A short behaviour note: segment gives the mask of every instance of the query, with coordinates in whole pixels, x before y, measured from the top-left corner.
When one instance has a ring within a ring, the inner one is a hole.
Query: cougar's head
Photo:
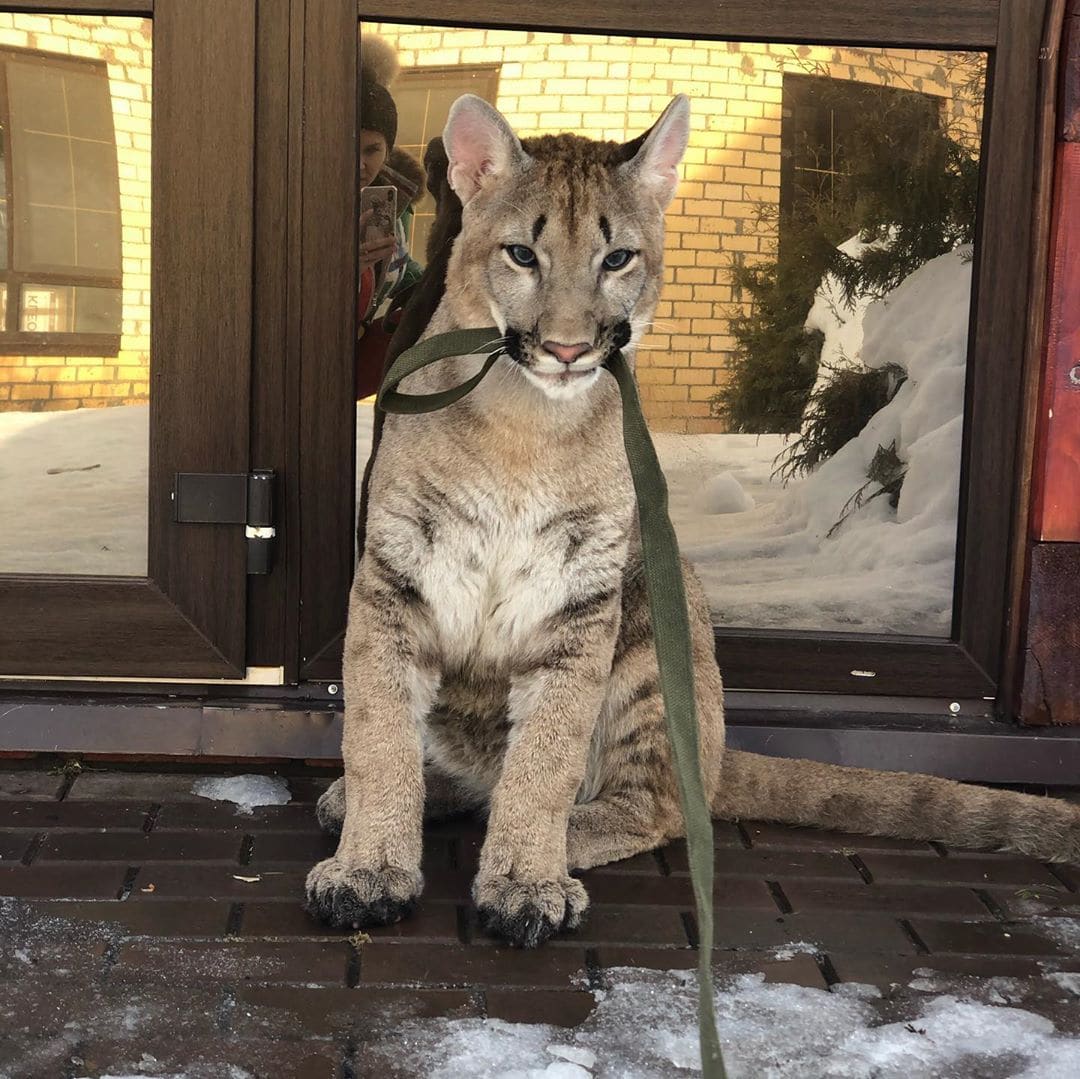
[[[545,136],[521,142],[498,111],[477,96],[467,95],[453,103],[443,137],[449,160],[448,180],[463,204],[462,224],[447,277],[449,287],[484,319],[489,313],[507,341],[507,354],[526,378],[550,397],[563,398],[583,393],[598,380],[601,363],[617,348],[634,348],[653,315],[662,280],[663,214],[678,184],[677,170],[689,138],[689,100],[682,94],[673,99],[651,130],[629,143],[599,142],[572,135]]]

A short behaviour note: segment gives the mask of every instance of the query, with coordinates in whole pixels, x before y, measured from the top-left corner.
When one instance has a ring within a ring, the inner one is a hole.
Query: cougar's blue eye
[[[527,268],[535,267],[538,261],[535,252],[530,248],[524,245],[516,244],[506,245],[505,249],[513,262],[518,265]]]
[[[617,249],[607,255],[603,261],[603,265],[604,269],[613,271],[625,267],[633,258],[636,252],[625,249]]]

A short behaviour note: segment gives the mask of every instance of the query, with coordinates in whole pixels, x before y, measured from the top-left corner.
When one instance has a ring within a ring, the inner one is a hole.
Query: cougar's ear
[[[491,105],[476,95],[468,94],[458,98],[451,107],[443,135],[443,141],[449,161],[448,177],[450,185],[464,205],[480,190],[486,178],[502,175],[524,163],[527,157],[518,139],[503,116]]]
[[[689,98],[680,93],[671,101],[657,121],[643,138],[633,157],[621,167],[653,193],[661,209],[666,208],[674,195],[679,179],[678,168],[689,142]],[[628,143],[626,150],[635,144]]]

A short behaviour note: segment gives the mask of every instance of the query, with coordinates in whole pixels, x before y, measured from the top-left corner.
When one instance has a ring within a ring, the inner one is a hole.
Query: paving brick
[[[5,863],[19,862],[30,846],[34,836],[27,833],[7,832],[9,833],[0,833],[0,864]]]
[[[874,985],[884,989],[895,984],[907,985],[912,979],[922,976],[915,973],[929,971],[945,977],[963,977],[967,976],[1023,978],[1040,977],[1043,972],[1036,960],[1009,956],[972,956],[943,954],[925,955],[871,955],[861,952],[846,952],[831,949],[827,954],[840,981]]]
[[[1071,954],[1067,948],[1021,924],[994,922],[958,922],[916,918],[911,921],[912,927],[932,953],[952,953],[985,955],[1050,956]]]
[[[188,897],[197,898],[224,898],[246,902],[282,898],[292,899],[298,903],[302,900],[306,870],[257,870],[249,866],[190,863],[174,864],[145,865],[140,871],[131,895],[131,901],[154,901],[166,898]],[[146,891],[153,884],[153,892]]]
[[[1068,891],[1064,887],[1027,886],[1018,888],[989,887],[983,890],[1008,918],[1020,919],[1038,916],[1060,916],[1080,918],[1080,894]]]
[[[28,801],[33,800],[56,800],[64,782],[64,776],[29,770],[16,770],[14,771],[0,771],[0,800]]]
[[[151,803],[89,803],[0,800],[0,830],[13,829],[41,830],[51,828],[80,829],[142,829]]]
[[[343,1047],[334,1043],[292,1044],[278,1040],[237,1039],[176,1043],[175,1039],[161,1037],[154,1039],[99,1041],[84,1042],[67,1059],[73,1068],[60,1074],[83,1075],[175,1075],[188,1074],[226,1076],[241,1075],[255,1079],[341,1079],[344,1055]],[[152,1058],[154,1071],[147,1072],[148,1057]]]
[[[718,980],[748,973],[763,974],[767,982],[801,985],[824,990],[828,986],[814,957],[807,954],[800,954],[785,958],[779,958],[766,952],[738,952],[714,948],[712,963],[714,977]],[[672,949],[608,946],[599,948],[596,953],[598,967],[606,971],[627,967],[657,970],[696,970],[698,963],[697,949]]]
[[[151,904],[114,901],[84,902],[36,902],[28,905],[31,911],[46,917],[62,919],[74,923],[88,923],[105,926],[117,926],[128,936],[157,936],[174,938],[219,936],[225,934],[231,904],[225,901],[199,900],[162,900]]]
[[[120,946],[116,964],[109,972],[110,982],[125,981],[134,978],[156,980],[171,984],[212,981],[225,981],[233,984],[254,983],[344,985],[351,949],[346,941],[286,941],[229,939],[206,943],[148,940],[124,943]]]
[[[477,986],[529,986],[559,989],[573,987],[583,976],[586,967],[584,949],[548,947],[529,951],[501,947],[478,947],[436,946],[406,943],[384,943],[380,941],[360,946],[360,984],[375,984],[463,988]]]
[[[313,807],[320,797],[336,779],[338,776],[288,776],[288,783],[292,797],[290,804],[305,804]]]
[[[246,832],[273,831],[305,832],[315,836],[322,835],[312,806],[295,804],[254,807],[250,813],[243,812],[233,804],[201,799],[193,803],[182,802],[163,804],[155,824],[155,830],[228,829]]]
[[[323,834],[313,835],[308,832],[267,832],[252,833],[253,842],[250,853],[250,864],[254,866],[269,863],[290,863],[304,864],[309,867],[317,862],[334,854],[338,845],[338,838]]]
[[[34,862],[74,860],[102,862],[119,861],[129,865],[163,862],[198,861],[226,861],[235,863],[240,850],[240,840],[235,834],[131,832],[118,831],[94,833],[50,831]]]
[[[594,904],[589,907],[584,923],[576,930],[562,932],[548,943],[552,947],[591,946],[602,943],[638,943],[684,947],[689,942],[679,910],[674,907],[655,908],[601,904]],[[478,946],[496,947],[498,942],[484,933],[479,926],[475,910],[469,908],[469,942]]]
[[[197,1043],[220,1035],[218,1013],[224,998],[223,987],[217,984],[201,989],[197,986],[156,986],[151,1000],[134,998],[131,985],[102,983],[100,979],[43,971],[41,978],[28,979],[17,985],[0,984],[0,1048],[19,1038],[36,1039],[55,1036],[68,1027],[68,1033],[59,1043],[69,1049],[74,1039],[70,1034],[80,1029],[105,1039],[111,1032],[128,1030],[133,1037],[148,1036],[167,1031],[179,1045],[181,1039]],[[11,1071],[12,1079],[52,1079],[66,1072],[43,1068]],[[23,1042],[24,1052],[31,1043]]]
[[[932,848],[926,842],[862,835],[844,832],[749,821],[742,821],[742,825],[754,848],[823,850],[845,853],[861,853],[867,851],[896,851],[931,852]]]
[[[1007,885],[1060,886],[1060,881],[1036,860],[1015,855],[951,854],[944,858],[933,854],[908,854],[884,852],[866,852],[862,858],[875,883],[958,884],[970,887],[983,887],[989,885]]]
[[[321,937],[338,938],[353,934],[354,930],[347,931],[330,929],[319,923],[304,911],[299,901],[284,901],[245,903],[240,929],[240,936],[295,937]],[[459,943],[457,907],[453,904],[425,900],[421,902],[410,916],[391,926],[372,928],[366,931],[374,939],[422,941],[426,940],[443,943]]]
[[[715,863],[716,877],[755,877],[768,880],[791,877],[814,879],[838,879],[861,883],[862,877],[850,860],[843,854],[805,850],[739,850],[717,852]],[[684,849],[669,864],[673,873],[686,875],[689,871]]]
[[[688,876],[657,877],[606,875],[587,873],[581,878],[593,902],[600,904],[663,906],[674,906],[692,910],[694,903]],[[717,878],[714,887],[714,901],[718,908],[741,907],[775,910],[776,905],[764,880],[732,878]]]
[[[286,1041],[330,1037],[350,1034],[362,1040],[408,1020],[440,1017],[459,1018],[480,1015],[476,998],[469,991],[422,988],[408,989],[390,989],[362,984],[356,988],[243,987],[238,990],[231,1024],[239,1037],[257,1034]]]
[[[252,832],[253,843],[250,854],[250,866],[297,864],[310,868],[316,862],[331,856],[337,851],[338,839],[324,834],[313,835],[307,832]],[[454,854],[449,840],[425,839],[422,866],[423,872],[427,875],[456,868]]]
[[[487,1017],[513,1023],[546,1024],[561,1027],[576,1027],[586,1020],[595,1007],[595,999],[590,992],[571,990],[561,991],[496,989],[486,991],[485,996]]]
[[[194,793],[193,787],[200,778],[205,778],[208,773],[167,773],[108,770],[97,771],[84,769],[76,779],[65,800],[82,802],[89,801],[159,803],[188,802],[205,805],[208,800]]]
[[[783,916],[783,927],[789,935],[788,941],[812,943],[823,952],[830,953],[834,950],[859,950],[871,954],[902,954],[915,953],[917,949],[910,936],[903,930],[898,919],[887,914],[850,912],[840,915],[828,910],[789,913]]]
[[[126,867],[119,865],[106,865],[70,863],[61,865],[0,865],[0,896],[27,898],[116,898],[124,881]]]
[[[796,911],[829,911],[835,913],[854,911],[873,911],[893,913],[900,917],[913,914],[986,916],[987,910],[970,889],[911,885],[866,885],[838,883],[827,884],[780,878],[779,883],[786,897]]]

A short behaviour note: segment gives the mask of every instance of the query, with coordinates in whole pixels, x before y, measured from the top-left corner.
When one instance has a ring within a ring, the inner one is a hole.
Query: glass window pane
[[[667,211],[663,288],[652,323],[637,349],[636,367],[643,403],[671,489],[672,514],[681,545],[702,576],[717,624],[760,628],[950,635],[972,270],[986,55],[928,49],[653,39],[380,23],[361,27],[396,46],[402,70],[392,87],[401,117],[399,148],[420,159],[455,98],[480,86],[522,139],[563,131],[624,142],[649,129],[676,92],[691,97],[691,135],[678,189]],[[432,219],[421,202],[412,235],[412,257],[423,261],[422,239]],[[361,402],[358,430],[371,429]]]
[[[15,12],[0,29],[0,83],[7,88],[13,124],[0,133],[0,332],[0,573],[144,575],[146,571],[149,365],[150,361],[150,230],[151,20],[131,17],[91,15],[52,16],[47,52],[23,49],[37,16]],[[15,181],[11,193],[5,185],[8,166]]]
[[[104,61],[85,57],[81,63],[61,54],[25,60],[9,53],[4,60],[8,96],[15,219],[13,268],[25,272],[46,272],[72,276],[116,275],[119,270],[120,222],[116,147],[108,71]],[[90,211],[102,214],[89,244],[80,244],[79,232],[85,225],[85,215]]]

